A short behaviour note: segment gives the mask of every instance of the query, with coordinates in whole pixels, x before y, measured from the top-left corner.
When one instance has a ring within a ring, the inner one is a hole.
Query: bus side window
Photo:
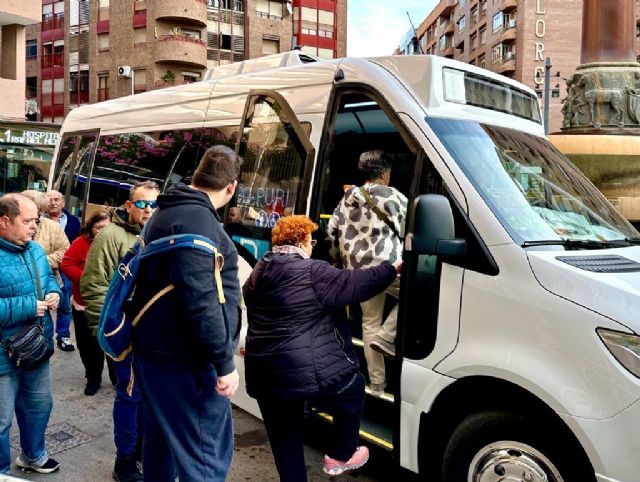
[[[82,221],[85,214],[85,198],[87,183],[91,165],[93,161],[97,136],[97,132],[83,133],[64,138],[56,164],[56,175],[53,188],[61,192],[66,199],[66,207],[72,215],[76,216]]]
[[[102,206],[110,208],[121,206],[128,198],[130,189],[135,183],[143,181],[154,181],[163,190],[172,179],[170,175],[174,167],[180,162],[191,165],[195,164],[198,151],[198,139],[191,130],[173,130],[144,133],[126,133],[102,136],[98,144],[89,193],[89,202],[94,208]]]

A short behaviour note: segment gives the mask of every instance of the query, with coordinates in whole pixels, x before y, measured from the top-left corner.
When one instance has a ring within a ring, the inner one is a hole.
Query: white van
[[[269,249],[270,229],[280,216],[305,212],[324,228],[347,184],[358,184],[357,158],[364,151],[383,148],[393,159],[391,183],[410,199],[400,299],[396,360],[388,365],[389,393],[367,398],[361,435],[392,452],[399,465],[432,481],[457,482],[517,481],[538,482],[640,481],[640,251],[638,233],[544,136],[537,95],[524,85],[476,67],[439,57],[407,56],[315,62],[219,78],[74,109],[64,121],[53,183],[80,217],[98,207],[122,204],[133,181],[153,179],[163,187],[191,175],[205,148],[219,143],[236,147],[245,160],[236,196],[225,212],[225,223],[248,267]],[[239,406],[259,415],[255,402],[241,391],[234,400]],[[320,229],[316,257],[328,254]],[[355,343],[358,337],[357,310],[351,310]],[[235,361],[242,371],[242,341]]]

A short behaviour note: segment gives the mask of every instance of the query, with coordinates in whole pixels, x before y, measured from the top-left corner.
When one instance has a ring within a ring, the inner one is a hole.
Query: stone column
[[[635,48],[636,34],[635,7],[636,9],[636,0],[584,0],[582,25],[583,33],[582,40],[581,65],[596,62],[636,62]]]

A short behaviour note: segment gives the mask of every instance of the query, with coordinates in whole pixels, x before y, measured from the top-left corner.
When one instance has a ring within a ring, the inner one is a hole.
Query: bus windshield
[[[550,240],[573,240],[603,242],[637,238],[640,234],[611,205],[571,162],[566,159],[548,140],[510,129],[486,125],[470,121],[435,118],[427,118],[428,123],[498,219],[516,242],[522,244]]]

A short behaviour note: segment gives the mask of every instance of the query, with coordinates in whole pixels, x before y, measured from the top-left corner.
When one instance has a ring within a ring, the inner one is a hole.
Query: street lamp
[[[550,57],[545,57],[545,70],[544,93],[544,109],[543,114],[544,120],[544,126],[545,134],[548,134],[549,130],[549,113],[550,91],[550,71],[552,66]]]

